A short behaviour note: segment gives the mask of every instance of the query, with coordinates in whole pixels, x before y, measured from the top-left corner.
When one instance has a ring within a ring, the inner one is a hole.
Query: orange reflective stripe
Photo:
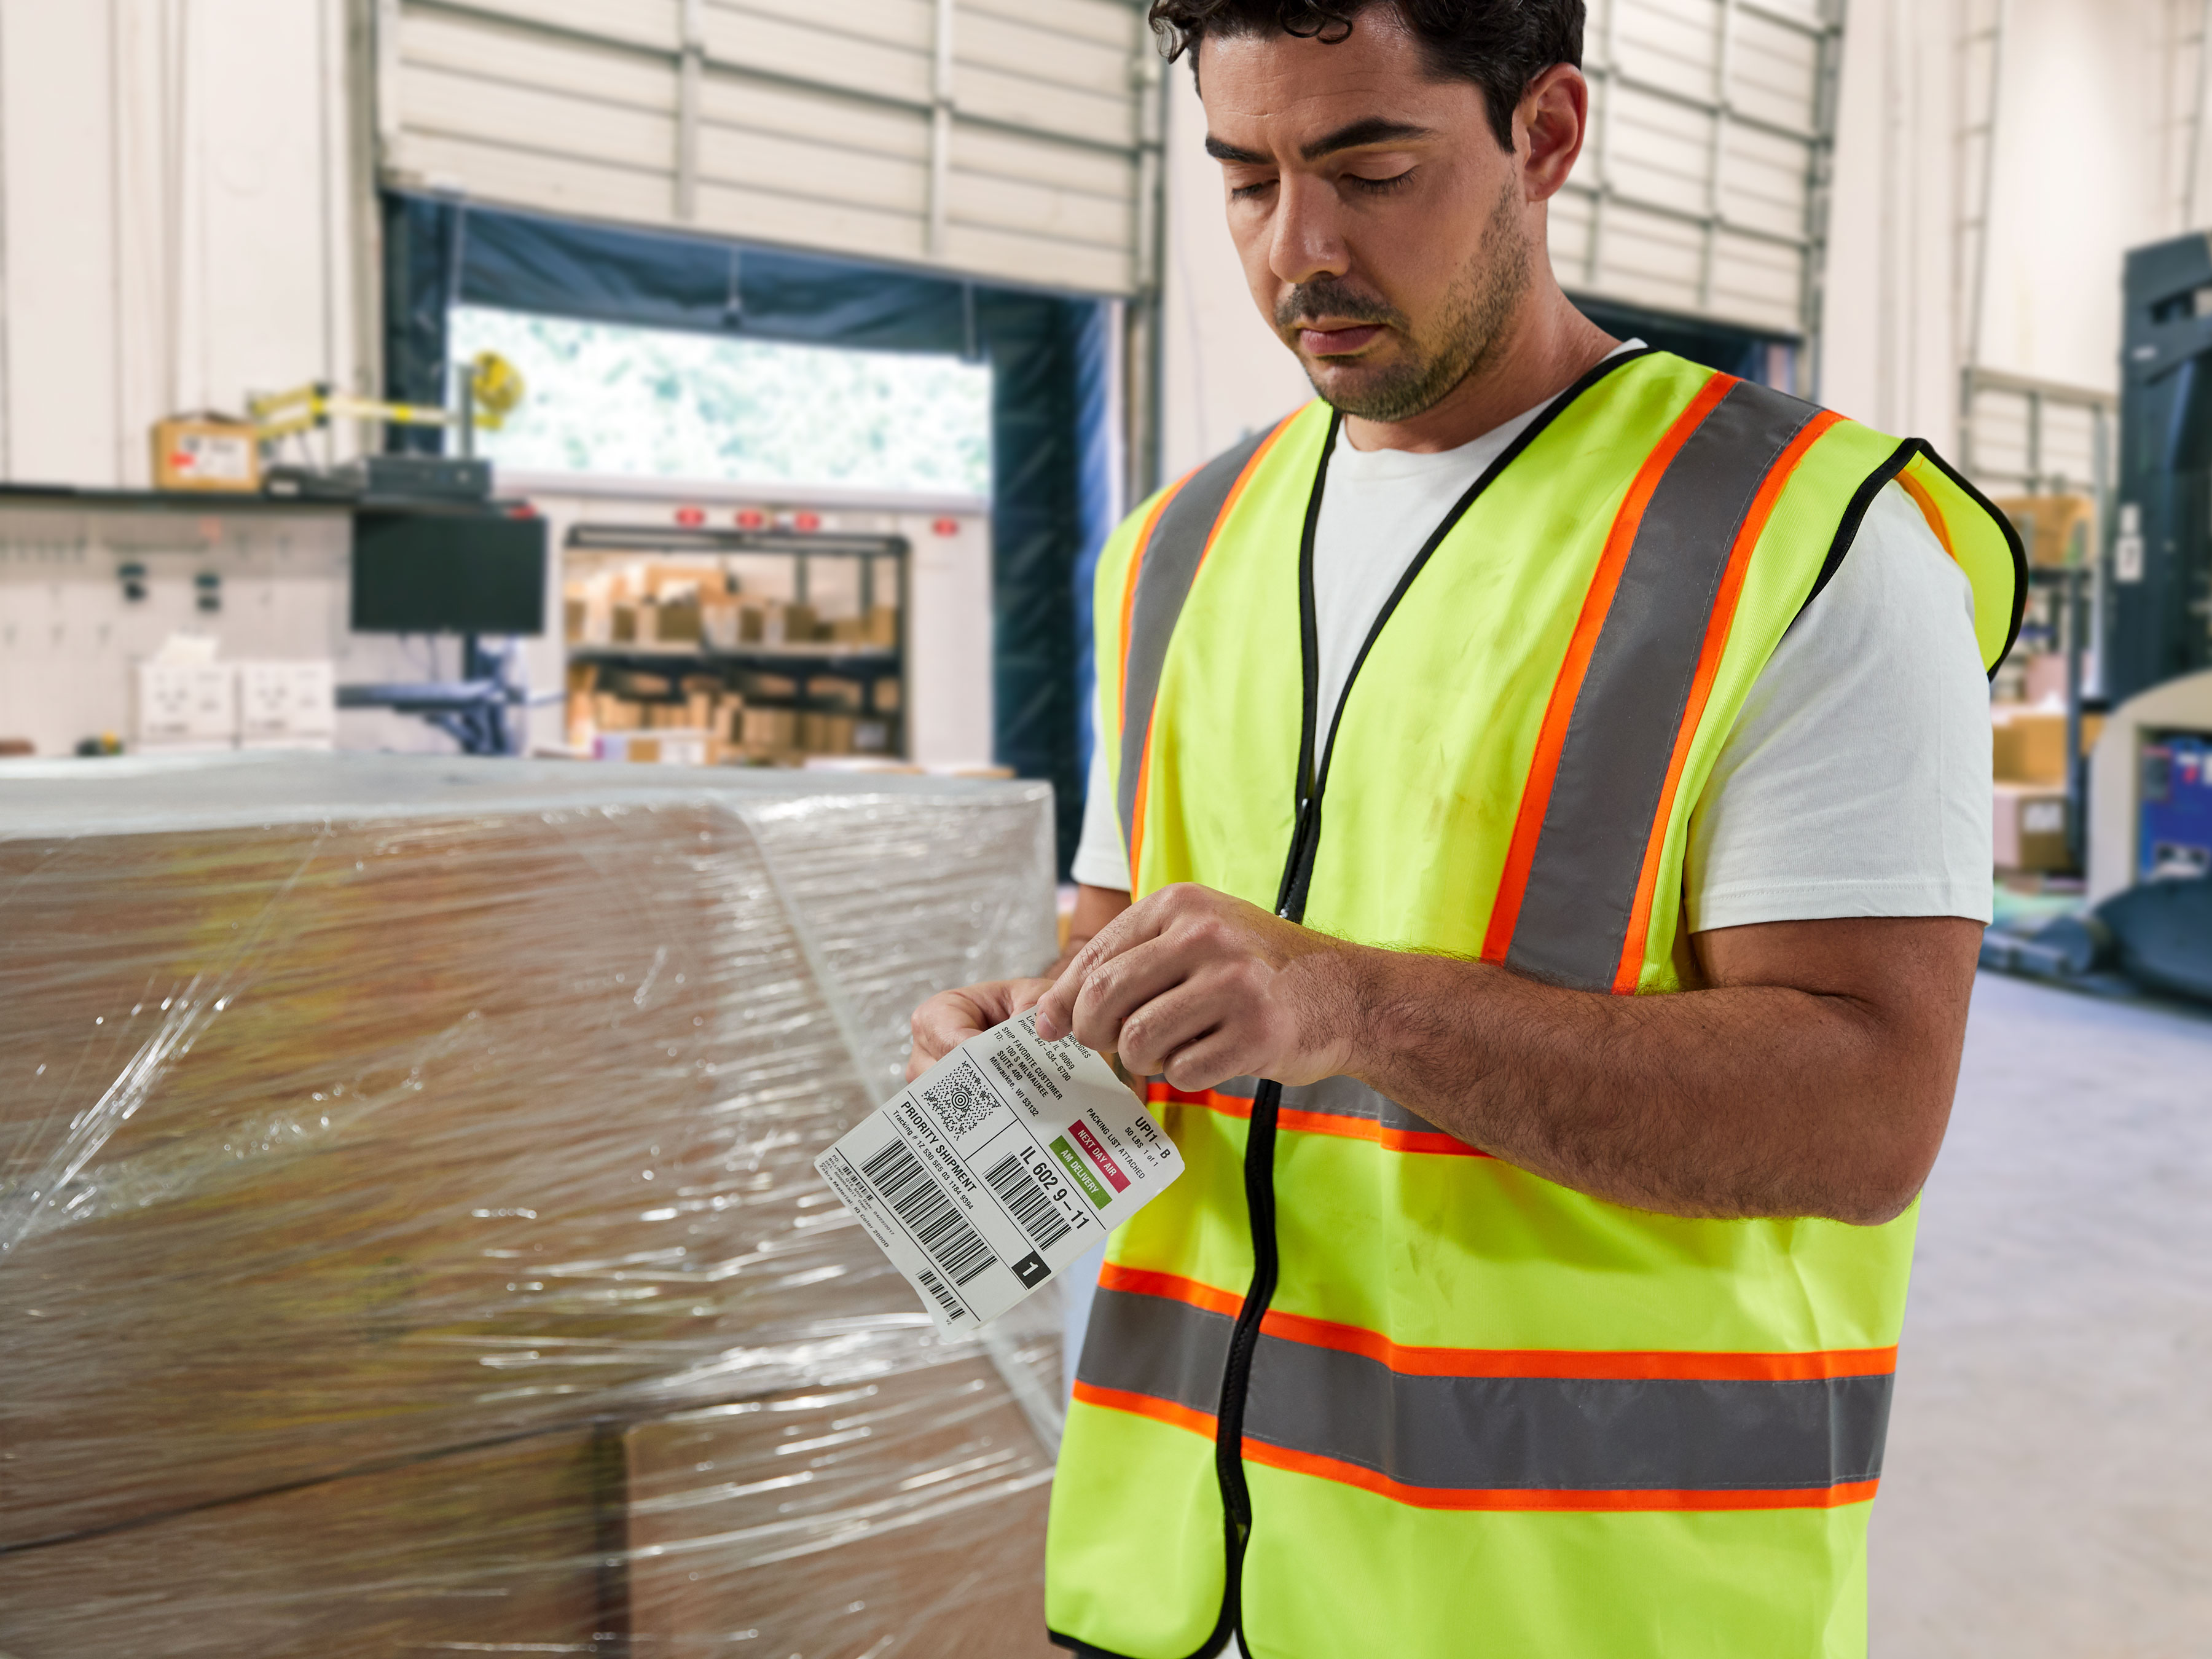
[[[1783,1490],[1652,1490],[1597,1491],[1538,1488],[1491,1490],[1424,1487],[1408,1485],[1356,1463],[1268,1444],[1247,1436],[1242,1444],[1245,1460],[1271,1468],[1346,1484],[1409,1506],[1440,1510],[1589,1512],[1650,1511],[1719,1511],[1840,1507],[1873,1500],[1879,1480]]]
[[[1958,557],[1945,517],[1926,487],[1911,476],[1911,463],[1897,474],[1896,478],[1919,508],[1945,553],[1956,563]]]
[[[1281,1107],[1277,1113],[1277,1129],[1364,1140],[1389,1151],[1417,1154],[1490,1159],[1494,1156],[1443,1132],[1401,1129],[1366,1118]],[[1253,1102],[1248,1097],[1207,1091],[1180,1091],[1156,1079],[1147,1084],[1147,1103],[1155,1106],[1193,1106],[1249,1121]]]
[[[1194,584],[1218,539],[1259,465],[1301,411],[1292,411],[1281,418],[1239,469],[1210,525],[1185,585]],[[1137,789],[1128,825],[1128,890],[1137,892],[1137,861],[1144,850],[1144,808],[1152,787],[1152,726],[1160,704],[1154,702],[1144,716],[1144,746],[1137,756]],[[1142,560],[1130,560],[1130,585],[1121,602],[1121,684],[1128,687],[1128,647],[1137,600],[1137,580]],[[1144,527],[1144,545],[1147,551],[1169,500],[1163,497]],[[1175,496],[1206,467],[1200,467],[1175,486]],[[1182,604],[1176,604],[1176,615],[1182,612]]]
[[[1766,475],[1735,538],[1708,623],[1695,676],[1677,732],[1659,804],[1653,817],[1638,891],[1613,988],[1617,994],[1632,994],[1639,981],[1659,872],[1667,842],[1674,805],[1692,744],[1698,732],[1729,635],[1749,562],[1782,493],[1814,443],[1843,417],[1822,410],[1798,433]]]
[[[1097,1283],[1098,1289],[1153,1296],[1233,1317],[1240,1312],[1243,1298],[1241,1295],[1182,1276],[1154,1270],[1135,1268],[1109,1262],[1103,1266]]]
[[[1683,445],[1738,382],[1737,378],[1717,372],[1681,414],[1640,468],[1615,519],[1582,609],[1546,711],[1486,935],[1482,958],[1502,963],[1510,946],[1567,733],[1584,675],[1652,494]]]
[[[1215,1414],[1200,1412],[1174,1401],[1128,1391],[1102,1387],[1079,1380],[1072,1387],[1073,1398],[1081,1403],[1146,1417],[1212,1440],[1218,1431]]]
[[[1775,1352],[1711,1351],[1505,1350],[1402,1345],[1370,1328],[1271,1310],[1263,1317],[1261,1331],[1282,1340],[1361,1355],[1405,1376],[1553,1378],[1616,1381],[1796,1382],[1894,1374],[1898,1347]],[[1230,1291],[1176,1274],[1109,1263],[1101,1271],[1097,1288],[1158,1297],[1233,1318],[1243,1298]]]

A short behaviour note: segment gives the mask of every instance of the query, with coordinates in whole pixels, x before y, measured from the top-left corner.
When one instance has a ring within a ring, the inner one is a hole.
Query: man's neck
[[[1563,392],[1621,343],[1582,316],[1548,276],[1536,283],[1494,353],[1437,404],[1403,422],[1382,422],[1347,415],[1344,426],[1351,447],[1362,452],[1385,448],[1430,454],[1458,448]]]

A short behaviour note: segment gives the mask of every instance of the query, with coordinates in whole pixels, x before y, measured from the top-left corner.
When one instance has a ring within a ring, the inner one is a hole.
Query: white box
[[[135,742],[138,747],[190,744],[197,748],[233,745],[238,735],[237,678],[232,664],[148,661],[137,664]]]
[[[235,665],[239,686],[239,732],[242,746],[258,748],[293,746],[329,748],[337,731],[333,663],[325,659],[292,661],[242,662]]]

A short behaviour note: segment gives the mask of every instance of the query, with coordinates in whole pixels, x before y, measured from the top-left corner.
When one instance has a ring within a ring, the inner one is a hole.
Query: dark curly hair
[[[1439,78],[1471,80],[1483,90],[1491,126],[1503,147],[1510,149],[1512,114],[1533,82],[1555,64],[1581,65],[1585,0],[1152,0],[1146,17],[1170,62],[1194,52],[1206,35],[1255,34],[1278,28],[1288,34],[1335,44],[1351,36],[1358,15],[1375,5],[1390,5],[1425,49],[1431,70]]]

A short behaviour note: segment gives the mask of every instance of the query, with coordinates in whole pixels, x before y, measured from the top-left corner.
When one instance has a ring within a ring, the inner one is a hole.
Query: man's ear
[[[1527,183],[1527,200],[1547,201],[1564,185],[1580,155],[1588,130],[1589,86],[1579,70],[1571,64],[1559,64],[1548,70],[1532,84],[1515,112],[1514,124],[1516,148]]]

